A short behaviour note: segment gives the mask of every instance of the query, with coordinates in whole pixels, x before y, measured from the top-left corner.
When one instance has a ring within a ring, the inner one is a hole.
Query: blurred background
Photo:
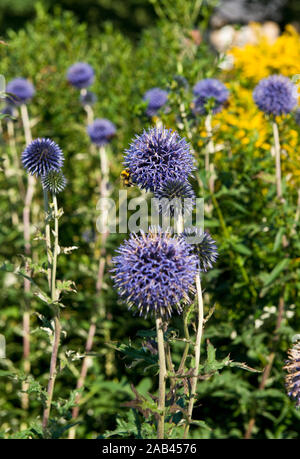
[[[77,438],[151,436],[150,424],[127,407],[137,403],[131,385],[144,397],[157,392],[157,371],[144,358],[153,359],[147,339],[153,332],[153,320],[135,317],[117,297],[110,275],[111,259],[125,234],[111,234],[106,242],[107,264],[101,295],[95,289],[101,251],[95,227],[99,194],[99,158],[86,132],[87,114],[79,99],[79,91],[66,81],[66,72],[76,62],[87,62],[95,69],[95,80],[91,89],[97,98],[92,108],[96,117],[107,118],[116,125],[117,133],[107,148],[113,197],[118,198],[124,151],[133,137],[158,121],[188,138],[195,153],[197,168],[192,184],[198,196],[211,200],[204,170],[204,150],[208,142],[204,117],[194,117],[192,108],[194,84],[204,78],[218,78],[230,91],[229,104],[213,118],[213,134],[216,150],[214,161],[216,176],[214,203],[204,225],[218,243],[219,258],[215,268],[203,276],[205,315],[214,307],[214,312],[206,325],[202,349],[203,378],[198,388],[199,402],[194,411],[194,418],[202,422],[191,429],[191,438],[244,438],[250,430],[254,438],[299,438],[300,412],[286,394],[284,363],[294,335],[300,332],[300,244],[295,219],[300,213],[299,109],[279,119],[285,204],[283,208],[276,202],[272,127],[252,99],[253,89],[262,78],[278,73],[290,78],[300,74],[300,0],[210,0],[64,0],[58,1],[0,0],[0,72],[9,81],[22,75],[35,85],[36,92],[28,107],[33,137],[51,137],[60,145],[65,155],[64,171],[69,185],[59,197],[59,205],[65,210],[59,226],[61,247],[77,246],[79,250],[59,256],[58,278],[76,282],[77,293],[68,291],[63,298],[62,322],[64,331],[60,352],[60,372],[56,382],[51,437],[67,437],[75,391],[92,316],[95,310],[106,308],[106,315],[97,315],[93,352],[84,387],[77,431]],[[51,348],[49,326],[52,312],[37,296],[31,295],[31,374],[28,410],[23,409],[21,388],[24,378],[22,314],[26,307],[23,290],[23,279],[12,273],[24,262],[23,213],[24,204],[22,187],[28,178],[19,160],[25,144],[21,117],[18,113],[10,131],[4,118],[0,124],[0,267],[0,317],[0,333],[6,336],[8,358],[0,360],[0,437],[41,438],[41,403],[47,383]],[[37,235],[44,230],[42,189],[38,186],[33,203],[32,254],[36,265],[35,281],[43,291],[47,291],[47,281],[39,266],[46,263],[44,243]],[[146,117],[143,96],[153,86],[168,90],[168,110],[162,108],[155,118]],[[243,362],[261,372],[253,373],[228,365],[229,356],[235,362]],[[175,364],[179,364],[183,350],[181,341],[172,344]],[[171,326],[182,333],[181,318],[175,316]],[[128,189],[129,198],[141,196],[136,186]],[[271,360],[271,369],[262,385],[262,372]],[[180,438],[180,433],[174,429],[172,438]],[[288,238],[289,246],[283,247],[283,238]]]
[[[5,37],[5,31],[9,28],[16,30],[23,27],[26,22],[35,19],[35,3],[41,3],[51,14],[58,6],[62,9],[72,11],[79,21],[87,23],[91,32],[101,29],[104,22],[108,20],[127,35],[134,39],[138,37],[142,29],[152,26],[154,21],[158,19],[155,0],[84,0],[63,0],[59,1],[47,0],[38,1],[28,0],[1,0],[0,7],[0,34]],[[229,24],[243,25],[251,21],[263,22],[268,21],[275,21],[282,29],[287,23],[292,23],[298,27],[300,22],[300,2],[296,0],[219,0],[211,20],[211,27],[216,28]],[[214,2],[207,0],[208,4]]]

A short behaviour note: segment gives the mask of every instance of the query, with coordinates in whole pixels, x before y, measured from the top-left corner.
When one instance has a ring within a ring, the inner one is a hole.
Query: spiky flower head
[[[89,135],[92,142],[99,146],[102,146],[108,143],[115,134],[116,130],[115,125],[110,121],[106,119],[100,119],[98,118],[91,124],[87,128],[88,135]]]
[[[92,67],[88,64],[83,62],[78,62],[69,67],[67,74],[67,79],[71,85],[79,89],[86,88],[92,84],[94,80],[94,71]]]
[[[159,88],[153,88],[145,92],[143,99],[144,100],[148,102],[146,113],[149,116],[155,116],[157,112],[161,107],[165,105],[168,99],[168,95],[167,91],[164,90]]]
[[[6,92],[10,94],[8,97],[8,102],[18,106],[24,104],[28,103],[32,98],[35,93],[35,89],[31,82],[24,78],[15,78],[8,83],[6,87]]]
[[[300,341],[297,341],[293,346],[288,352],[288,359],[284,368],[288,373],[285,379],[286,383],[287,392],[289,396],[292,400],[296,402],[296,407],[300,409]]]
[[[44,189],[52,193],[57,194],[63,191],[67,185],[67,181],[63,174],[61,170],[59,171],[51,170],[48,174],[41,177],[41,180],[43,188]]]
[[[189,293],[194,291],[194,283],[197,272],[197,258],[191,252],[190,246],[182,239],[173,236],[168,232],[164,232],[159,228],[150,228],[149,233],[131,234],[129,239],[122,244],[118,250],[118,256],[113,258],[114,267],[113,272],[114,283],[122,299],[141,316],[153,315],[157,317],[168,318],[176,311],[180,313],[182,309],[181,302],[189,303]]]
[[[59,146],[52,140],[48,138],[39,138],[34,140],[27,146],[22,154],[22,162],[25,169],[32,175],[43,176],[47,175],[51,171],[59,171],[63,164],[64,158],[63,153]]]
[[[80,93],[80,101],[83,106],[87,105],[91,106],[95,104],[97,100],[97,98],[96,94],[90,91],[86,91],[85,93]]]
[[[221,111],[225,103],[229,97],[229,92],[223,83],[216,79],[209,78],[198,81],[193,88],[193,92],[196,97],[194,100],[194,104],[195,106],[194,111],[202,115],[207,114],[207,105],[210,104],[210,108],[213,113],[216,113]]]
[[[297,89],[295,84],[288,78],[282,75],[272,75],[272,76],[262,79],[255,88],[253,92],[253,98],[258,108],[267,114],[278,116],[284,114],[290,113],[297,104]]]
[[[187,215],[191,214],[192,211],[195,204],[195,195],[193,190],[189,182],[185,181],[179,181],[175,179],[171,179],[162,183],[157,189],[154,194],[154,197],[158,200],[157,204],[159,211],[162,215],[178,216],[183,214]]]
[[[168,180],[186,181],[194,168],[194,161],[190,150],[190,146],[185,139],[180,137],[177,132],[170,129],[160,128],[152,128],[135,137],[130,146],[125,152],[124,166],[129,169],[130,174],[132,181],[142,189],[148,190],[154,192]]]
[[[215,242],[212,238],[209,233],[195,227],[194,227],[184,229],[184,230],[181,236],[186,242],[190,244],[193,249],[193,252],[197,255],[198,261],[198,266],[201,271],[207,272],[208,270],[213,268],[213,265],[216,261],[218,256],[217,247]]]

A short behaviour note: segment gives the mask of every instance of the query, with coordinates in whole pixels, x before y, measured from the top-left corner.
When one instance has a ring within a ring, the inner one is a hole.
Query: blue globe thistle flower
[[[146,110],[146,114],[151,117],[156,115],[158,110],[163,106],[165,105],[168,99],[168,92],[159,88],[152,88],[145,93],[143,97],[143,100],[148,101],[148,105]]]
[[[218,256],[217,247],[214,241],[208,232],[201,231],[201,229],[194,227],[184,229],[184,230],[181,236],[187,243],[190,243],[194,253],[198,256],[198,266],[201,271],[207,272],[208,270],[213,268],[213,265],[216,261]]]
[[[63,164],[64,158],[63,153],[59,146],[52,140],[48,138],[39,138],[32,141],[26,148],[22,154],[22,162],[25,169],[32,175],[43,176],[47,175],[51,171],[59,171]]]
[[[197,259],[191,252],[190,246],[182,239],[173,236],[168,232],[164,232],[159,228],[150,228],[149,233],[131,234],[129,239],[122,244],[118,250],[118,256],[113,258],[114,269],[112,270],[114,283],[119,293],[120,297],[128,303],[129,307],[138,312],[140,316],[153,315],[169,319],[174,311],[181,312],[182,308],[179,302],[189,303],[189,293],[194,291],[194,284],[197,271]]]
[[[8,83],[5,91],[11,95],[7,98],[8,102],[18,106],[26,103],[30,101],[35,93],[35,89],[31,82],[24,78],[15,78]]]
[[[287,364],[283,367],[288,373],[285,379],[288,396],[294,401],[296,402],[296,407],[300,409],[300,342],[298,342],[288,351],[288,355],[289,359],[285,363]]]
[[[3,108],[1,110],[1,114],[6,115],[9,117],[13,117],[14,115],[15,110],[13,106],[13,105],[8,104]]]
[[[69,67],[67,74],[67,79],[71,85],[79,89],[86,88],[92,84],[94,80],[94,71],[92,67],[88,64],[83,62],[78,62]]]
[[[86,91],[85,93],[81,93],[80,96],[80,101],[83,106],[87,105],[91,106],[95,104],[97,100],[97,98],[96,94],[90,91]]]
[[[267,114],[278,116],[284,114],[290,113],[297,104],[297,89],[290,79],[282,75],[272,75],[272,76],[262,79],[255,88],[253,92],[253,98],[258,108]]]
[[[124,162],[125,168],[128,168],[132,182],[139,186],[140,188],[154,192],[164,183],[171,179],[179,181],[186,181],[194,168],[194,161],[190,150],[190,146],[185,139],[180,137],[177,132],[163,128],[152,128],[135,138],[131,144],[129,149],[125,151],[125,158]]]
[[[154,197],[159,201],[157,203],[159,211],[162,215],[178,216],[183,214],[188,215],[191,213],[195,204],[195,195],[193,190],[189,182],[185,181],[181,181],[170,179],[161,184],[154,193]]]
[[[48,174],[41,177],[41,180],[43,188],[44,189],[52,193],[57,194],[63,191],[67,185],[67,181],[63,174],[61,170],[58,171],[54,170],[50,170]]]
[[[116,128],[114,124],[110,121],[106,119],[101,119],[97,118],[94,122],[87,127],[87,131],[90,138],[92,142],[99,146],[102,146],[108,143],[115,134],[116,132]]]
[[[216,79],[209,78],[198,81],[193,88],[193,92],[196,97],[194,100],[194,104],[195,106],[194,111],[202,115],[207,114],[207,104],[211,102],[211,109],[214,114],[221,111],[225,103],[229,97],[229,92],[223,83]]]
[[[178,88],[188,89],[189,88],[189,84],[187,80],[184,76],[180,75],[175,75],[173,78],[174,82],[175,81]]]

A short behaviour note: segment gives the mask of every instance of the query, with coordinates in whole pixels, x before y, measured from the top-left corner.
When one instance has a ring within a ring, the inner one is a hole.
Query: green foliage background
[[[10,30],[6,38],[8,45],[0,45],[0,71],[8,80],[19,75],[29,78],[36,86],[36,95],[29,107],[34,137],[50,136],[62,147],[66,159],[64,169],[69,185],[58,201],[64,209],[60,232],[61,246],[79,246],[72,254],[60,256],[58,279],[75,280],[78,292],[65,295],[62,316],[64,335],[60,352],[61,368],[56,382],[52,437],[65,437],[81,361],[77,354],[83,354],[92,309],[105,303],[108,313],[106,319],[99,316],[92,361],[84,390],[77,436],[81,438],[94,438],[98,436],[154,436],[151,425],[123,404],[133,399],[132,383],[144,397],[158,389],[155,369],[144,370],[138,359],[145,353],[138,330],[152,330],[154,323],[150,320],[134,318],[118,300],[107,271],[102,297],[94,295],[99,253],[94,241],[86,242],[85,231],[95,231],[99,157],[91,153],[89,140],[85,130],[86,115],[79,102],[79,93],[67,84],[65,76],[67,68],[76,61],[87,61],[96,69],[96,79],[92,88],[99,98],[94,108],[96,116],[110,119],[117,125],[117,134],[109,149],[114,198],[121,186],[122,154],[133,136],[151,123],[143,114],[142,94],[149,88],[158,86],[172,89],[169,114],[161,114],[164,123],[179,130],[182,136],[192,133],[191,141],[197,156],[198,165],[193,185],[197,190],[200,177],[204,180],[204,157],[199,146],[200,134],[193,117],[179,127],[177,117],[182,105],[190,112],[191,91],[178,87],[174,76],[183,75],[191,86],[202,77],[220,76],[219,59],[205,43],[195,45],[189,33],[193,25],[188,15],[168,15],[144,30],[136,44],[108,22],[99,33],[76,20],[73,15],[58,8],[51,15],[38,5],[36,19],[17,32]],[[226,141],[222,166],[217,172],[218,177],[212,215],[204,223],[217,241],[220,255],[216,268],[203,277],[207,313],[210,306],[215,305],[215,311],[205,328],[205,340],[203,344],[203,372],[215,374],[198,383],[199,402],[195,409],[194,418],[206,422],[192,428],[191,436],[197,438],[242,438],[250,418],[256,416],[255,438],[298,438],[300,427],[300,414],[285,394],[283,365],[292,336],[300,330],[299,277],[299,237],[291,233],[296,207],[296,189],[285,188],[286,203],[281,207],[275,200],[275,186],[254,179],[261,170],[273,175],[273,159],[257,157],[251,142],[233,157],[229,154],[230,146]],[[7,166],[10,153],[4,131],[0,144],[4,166],[0,176],[1,188],[0,263],[10,263],[0,274],[1,284],[0,311],[0,332],[6,336],[8,357],[0,362],[0,404],[1,436],[6,437],[40,436],[41,399],[47,382],[50,346],[45,320],[52,318],[48,307],[35,297],[31,299],[32,316],[31,363],[34,378],[30,387],[30,412],[23,412],[20,407],[20,393],[22,374],[22,350],[21,321],[24,304],[22,279],[7,271],[23,263],[22,202],[19,196],[15,171]],[[272,374],[264,390],[258,390],[261,374],[248,372],[229,366],[225,356],[259,370],[264,369],[271,347],[276,353]],[[276,306],[283,291],[286,307],[277,340],[273,340],[277,316],[264,308]],[[132,365],[132,346],[126,359],[109,344],[127,346],[132,342],[138,360]],[[122,240],[123,235],[111,235],[107,243],[108,261]],[[33,246],[37,263],[45,262],[43,241],[35,240]],[[24,141],[21,126],[18,120],[15,124],[18,153],[22,152]],[[42,207],[42,194],[40,189],[33,199],[38,209]],[[175,361],[179,361],[182,350],[181,344],[174,343]],[[37,272],[35,280],[46,291],[46,280]],[[43,230],[42,216],[38,214],[34,225]],[[288,236],[289,247],[282,249],[282,235]],[[180,320],[174,317],[172,328],[181,330]],[[138,190],[129,188],[129,197],[138,196]],[[297,130],[294,119],[288,118],[287,124]],[[200,27],[205,27],[208,17],[203,15]],[[262,326],[255,327],[256,320],[262,320]],[[205,190],[203,198],[211,199]]]

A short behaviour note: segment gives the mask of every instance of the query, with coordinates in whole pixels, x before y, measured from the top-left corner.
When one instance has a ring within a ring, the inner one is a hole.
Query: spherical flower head
[[[15,112],[13,105],[9,104],[8,104],[3,108],[1,110],[1,114],[6,115],[8,117],[13,117],[14,115],[14,110]]]
[[[152,128],[147,131],[144,131],[142,135],[136,137],[131,144],[129,149],[125,151],[125,157],[124,164],[129,170],[132,181],[142,189],[148,190],[154,192],[168,180],[186,181],[191,173],[194,169],[194,161],[190,150],[190,146],[185,139],[180,137],[177,132],[163,128]]]
[[[96,94],[90,91],[86,91],[85,93],[81,93],[80,96],[80,101],[83,106],[89,105],[90,106],[94,105],[96,103],[97,99],[97,98]]]
[[[198,259],[198,266],[201,271],[207,272],[208,270],[213,268],[213,265],[216,261],[218,256],[217,247],[215,242],[212,238],[208,232],[201,231],[201,229],[194,227],[184,229],[181,237],[188,243],[190,244],[193,250]]]
[[[296,402],[296,407],[300,409],[300,341],[294,345],[288,352],[288,359],[284,368],[288,373],[285,379],[286,383],[287,392],[289,396],[292,400]]]
[[[67,181],[63,174],[61,170],[57,171],[53,170],[51,170],[48,174],[41,177],[41,180],[43,188],[44,189],[51,193],[56,194],[62,192],[65,188],[67,184]]]
[[[181,181],[170,179],[160,185],[155,192],[154,197],[159,201],[156,201],[159,211],[162,215],[169,216],[173,216],[177,217],[181,215],[189,215],[192,211],[195,204],[195,195],[193,190],[189,182],[185,181]]]
[[[59,146],[52,140],[48,138],[39,138],[34,140],[27,146],[22,155],[22,162],[25,169],[32,175],[41,176],[45,176],[51,171],[59,171],[62,167],[64,159],[63,153]]]
[[[88,87],[93,83],[94,79],[94,70],[89,64],[81,62],[78,62],[73,65],[68,69],[67,76],[67,80],[68,80],[70,84],[79,89],[86,88]]]
[[[253,98],[258,108],[267,114],[277,116],[290,113],[297,104],[297,89],[294,83],[288,78],[282,75],[272,75],[272,76],[262,79],[255,88],[253,92]]]
[[[131,234],[129,239],[120,246],[117,256],[113,258],[114,269],[112,269],[114,282],[121,298],[127,302],[130,308],[132,307],[142,316],[152,315],[157,317],[168,318],[176,311],[180,313],[182,309],[180,302],[190,303],[189,293],[194,291],[194,284],[197,271],[197,259],[191,252],[190,246],[182,239],[173,236],[168,232],[164,232],[159,228],[150,228],[149,233]]]
[[[145,93],[143,97],[143,100],[147,101],[148,105],[146,110],[146,114],[151,117],[156,115],[157,111],[163,106],[165,105],[168,99],[168,92],[159,88],[152,88]]]
[[[32,98],[35,93],[35,89],[31,82],[26,79],[22,78],[15,78],[8,83],[5,91],[11,95],[8,98],[8,102],[18,106],[24,104],[28,103]]]
[[[194,100],[194,104],[195,106],[194,111],[202,115],[207,114],[207,105],[211,103],[210,108],[213,114],[221,111],[225,103],[229,97],[229,92],[223,83],[216,79],[208,78],[199,81],[195,85],[193,89],[194,94],[196,97]]]
[[[90,138],[92,142],[99,146],[102,146],[108,143],[115,134],[116,132],[116,128],[114,124],[110,121],[106,119],[97,119],[87,127],[87,131]]]

